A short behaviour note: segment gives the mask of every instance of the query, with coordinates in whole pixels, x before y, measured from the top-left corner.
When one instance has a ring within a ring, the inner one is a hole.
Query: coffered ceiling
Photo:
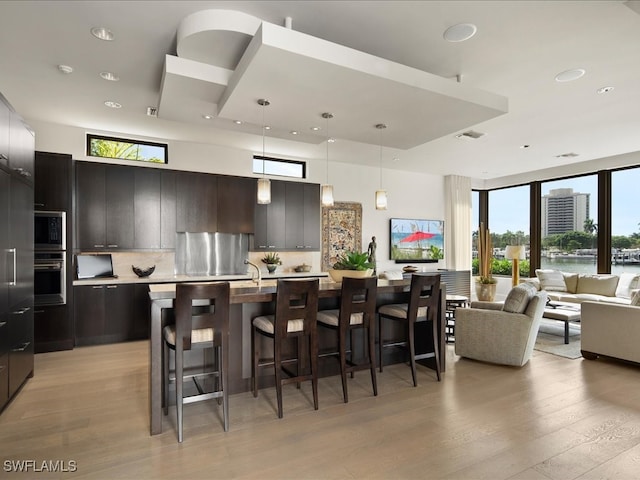
[[[640,104],[640,18],[638,2],[608,1],[471,1],[180,1],[84,1],[0,1],[0,90],[29,121],[58,123],[139,136],[215,144],[257,151],[261,150],[262,118],[270,127],[266,153],[291,158],[323,158],[327,131],[322,112],[331,112],[332,161],[379,165],[379,144],[384,145],[384,166],[409,171],[490,179],[640,150],[640,117],[635,106]],[[446,28],[461,23],[475,24],[477,33],[464,42],[449,42],[442,37]],[[90,34],[91,27],[107,27],[114,35],[114,41],[97,40]],[[559,82],[554,78],[563,71],[582,69],[585,75],[573,81]],[[118,82],[103,80],[99,74],[107,71],[119,76]],[[272,104],[263,110],[257,103],[258,98],[267,98]],[[122,104],[119,110],[105,107],[105,100]],[[59,64],[73,67],[73,73],[61,73]],[[157,110],[157,117],[147,116],[149,106]],[[388,124],[382,133],[374,127],[378,123]],[[459,134],[473,130],[480,138]],[[603,87],[615,87],[606,93],[596,93]]]

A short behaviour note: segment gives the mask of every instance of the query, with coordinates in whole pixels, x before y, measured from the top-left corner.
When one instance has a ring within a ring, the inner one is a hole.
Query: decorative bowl
[[[145,269],[142,269],[138,267],[132,265],[132,269],[135,274],[139,277],[147,277],[149,276],[153,273],[155,269],[155,265],[152,266]]]
[[[294,270],[299,273],[306,272],[310,272],[311,270],[311,265],[303,264],[302,265],[296,266]]]
[[[369,277],[373,274],[373,269],[369,269],[360,271],[354,270],[341,270],[329,269],[328,272],[330,276],[334,282],[340,283],[344,277],[356,278],[360,278]]]
[[[410,266],[410,265],[409,266],[405,266],[402,270],[406,273],[414,273],[418,271],[418,268],[414,266]]]

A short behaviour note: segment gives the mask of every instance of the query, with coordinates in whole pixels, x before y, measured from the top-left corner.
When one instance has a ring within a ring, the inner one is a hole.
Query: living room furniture
[[[464,357],[487,362],[521,367],[528,362],[532,354],[547,297],[546,292],[537,292],[523,305],[522,314],[503,310],[507,304],[509,295],[503,304],[482,303],[485,308],[474,308],[479,304],[472,301],[472,308],[464,308],[456,310],[456,334],[455,351],[457,355]]]
[[[258,397],[258,371],[261,366],[273,365],[277,398],[278,418],[283,418],[282,393],[282,385],[311,380],[312,384],[314,409],[318,409],[318,348],[317,323],[319,281],[316,279],[292,280],[279,279],[277,283],[275,315],[261,315],[253,319],[252,340],[253,359],[252,364],[252,384],[254,397]],[[292,371],[285,367],[286,362],[282,355],[283,345],[288,339],[296,339],[298,343],[296,359],[292,359],[296,364],[296,372]],[[273,339],[273,360],[260,359],[261,350],[261,336]],[[310,373],[306,372],[305,362],[309,361]]]
[[[342,283],[340,305],[339,310],[322,310],[318,312],[318,325],[329,328],[337,332],[338,340],[338,351],[341,373],[344,402],[348,404],[347,372],[353,377],[355,371],[366,369],[370,370],[374,396],[377,396],[375,345],[375,320],[377,281],[376,277],[356,278],[344,277]],[[354,330],[366,330],[367,341],[366,343],[364,363],[355,364],[354,359],[354,345],[353,336]],[[347,348],[347,333],[351,334],[349,348]],[[351,355],[347,361],[347,354]]]
[[[564,323],[564,343],[569,345],[569,328],[570,322],[580,322],[581,318],[581,305],[567,302],[551,302],[546,305],[543,314],[543,318],[561,321]]]
[[[455,339],[455,313],[457,309],[467,307],[469,302],[469,298],[463,295],[447,294],[446,297],[446,325],[445,329],[446,335],[446,343],[453,343]]]
[[[640,350],[638,346],[640,339],[640,306],[609,304],[610,303],[586,301],[582,303],[581,334],[581,351],[584,358],[592,360],[601,355],[623,360],[640,363]]]
[[[409,353],[413,382],[414,386],[417,386],[416,366],[416,360],[435,358],[437,380],[441,381],[441,374],[439,357],[437,316],[441,293],[440,288],[440,274],[412,274],[409,302],[401,304],[389,304],[380,306],[378,310],[379,318],[379,344],[380,372],[383,372],[383,348],[393,346],[406,346]],[[415,345],[415,323],[430,321],[432,325],[432,351],[416,355]],[[385,343],[383,336],[383,319],[406,322],[406,342]]]
[[[526,258],[526,254],[524,245],[507,245],[505,251],[505,258],[511,260],[512,260],[512,285],[513,287],[517,286],[520,282],[519,278],[519,260],[523,260]]]
[[[186,283],[176,286],[175,315],[175,324],[164,327],[164,370],[165,414],[168,413],[169,349],[175,351],[175,375],[178,442],[183,442],[183,404],[196,402],[216,398],[222,398],[224,423],[224,431],[228,431],[229,425],[228,397],[229,329],[229,310],[230,288],[228,281],[205,284]],[[214,359],[215,371],[199,371],[185,376],[184,361],[184,352],[195,348],[203,349],[212,348],[215,352]],[[184,378],[192,379],[197,389],[197,394],[184,396]],[[198,380],[211,375],[215,376],[214,391],[208,391]],[[198,311],[194,311],[194,304],[205,299],[210,305],[197,307]]]

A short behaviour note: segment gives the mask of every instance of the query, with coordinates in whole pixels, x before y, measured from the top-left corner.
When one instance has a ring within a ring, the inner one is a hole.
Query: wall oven
[[[34,246],[35,250],[57,251],[62,251],[66,250],[66,212],[58,211],[34,211]]]
[[[66,304],[66,252],[46,252],[36,251],[34,254],[34,305],[62,305]]]

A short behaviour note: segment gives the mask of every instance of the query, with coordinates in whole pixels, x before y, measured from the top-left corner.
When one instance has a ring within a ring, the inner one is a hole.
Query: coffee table
[[[555,320],[564,322],[564,343],[569,345],[569,322],[580,322],[581,314],[580,304],[576,303],[562,302],[555,302],[553,301],[544,308],[543,318]]]

